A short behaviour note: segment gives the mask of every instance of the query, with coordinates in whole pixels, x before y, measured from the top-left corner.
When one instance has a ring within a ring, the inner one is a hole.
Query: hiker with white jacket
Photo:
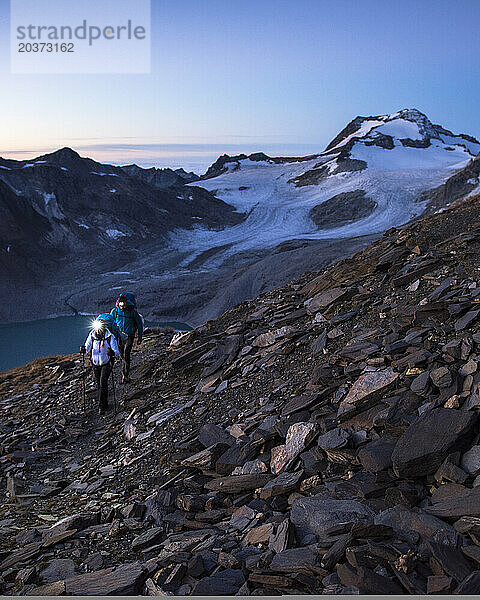
[[[119,356],[119,349],[115,337],[109,330],[104,322],[97,320],[94,323],[94,327],[90,332],[86,340],[85,345],[81,350],[89,354],[92,363],[98,390],[99,409],[100,414],[104,414],[108,409],[108,379],[112,370],[115,356]]]

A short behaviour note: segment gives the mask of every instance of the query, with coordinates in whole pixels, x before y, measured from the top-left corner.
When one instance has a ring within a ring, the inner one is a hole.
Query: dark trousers
[[[134,342],[135,334],[129,334],[125,341],[121,340],[120,342],[119,349],[122,360],[122,376],[128,377],[130,372],[131,352]]]
[[[108,379],[110,375],[112,368],[112,364],[109,362],[105,364],[100,366],[94,365],[93,368],[95,377],[97,384],[97,390],[98,398],[100,409],[106,409],[108,406]]]

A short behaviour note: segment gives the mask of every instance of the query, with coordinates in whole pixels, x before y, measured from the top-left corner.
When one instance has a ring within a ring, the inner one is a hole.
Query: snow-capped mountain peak
[[[389,150],[393,149],[397,146],[416,148],[428,148],[433,145],[456,146],[463,147],[471,156],[475,156],[480,150],[480,143],[474,138],[464,134],[456,135],[439,125],[434,125],[427,116],[417,109],[404,109],[393,114],[367,117],[358,116],[349,123],[328,145],[322,155],[329,155],[342,152],[345,157],[357,142],[363,143],[368,146],[373,145]]]
[[[199,225],[193,233],[174,232],[171,241],[190,252],[184,263],[187,267],[194,257],[215,246],[225,249],[210,260],[212,268],[233,254],[259,248],[267,248],[292,239],[313,240],[375,234],[394,226],[398,226],[421,214],[427,206],[421,194],[441,185],[480,152],[480,143],[473,137],[463,134],[455,134],[439,125],[434,124],[419,109],[407,108],[392,114],[354,118],[321,153],[303,158],[271,158],[260,152],[251,155],[221,156],[195,185],[203,187],[247,215],[246,221],[220,232],[210,232]]]

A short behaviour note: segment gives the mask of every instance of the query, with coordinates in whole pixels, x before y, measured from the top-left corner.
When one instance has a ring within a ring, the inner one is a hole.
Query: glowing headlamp
[[[92,322],[92,326],[97,333],[105,327],[104,323],[101,321],[97,319]]]

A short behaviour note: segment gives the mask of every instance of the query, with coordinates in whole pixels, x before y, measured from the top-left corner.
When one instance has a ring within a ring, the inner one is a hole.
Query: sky
[[[455,132],[480,136],[480,114],[476,102],[480,94],[479,60],[480,54],[480,2],[476,0],[275,0],[152,0],[152,66],[150,74],[82,75],[11,75],[9,55],[9,0],[0,0],[0,69],[2,89],[0,96],[0,156],[24,159],[68,145],[82,154],[104,162],[204,169],[221,154],[260,151],[273,155],[305,155],[321,151],[353,117],[393,113],[403,108],[418,108],[434,121]]]

